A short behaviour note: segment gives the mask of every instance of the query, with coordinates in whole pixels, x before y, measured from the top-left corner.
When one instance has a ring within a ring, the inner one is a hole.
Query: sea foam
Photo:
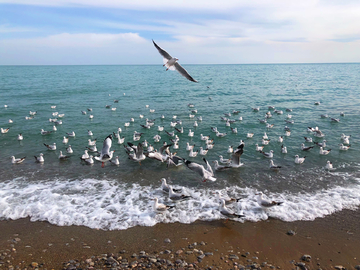
[[[176,222],[191,223],[197,220],[207,221],[227,218],[219,212],[219,203],[214,192],[218,191],[236,198],[240,198],[239,202],[229,206],[234,212],[246,215],[243,219],[236,219],[240,222],[250,221],[255,222],[268,219],[270,217],[288,222],[300,220],[311,220],[328,215],[343,209],[356,209],[360,204],[360,186],[355,184],[345,187],[336,186],[329,189],[323,189],[309,193],[266,193],[266,197],[271,200],[282,201],[283,205],[267,209],[261,208],[256,201],[257,190],[253,188],[241,188],[236,186],[226,189],[215,190],[208,188],[183,188],[184,193],[191,196],[191,199],[175,203],[170,201],[167,194],[160,190],[159,186],[142,186],[138,184],[126,184],[111,180],[84,179],[80,180],[51,180],[34,183],[20,178],[0,184],[0,219],[14,219],[12,220],[28,217],[33,221],[46,221],[61,226],[80,225],[103,230],[121,230],[136,226],[153,226],[158,223],[171,223]],[[160,202],[168,204],[174,204],[175,208],[163,214],[156,214],[152,207],[154,197],[158,197]]]

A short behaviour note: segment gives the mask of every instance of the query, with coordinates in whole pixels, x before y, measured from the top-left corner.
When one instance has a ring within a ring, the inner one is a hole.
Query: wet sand
[[[332,269],[336,266],[342,266],[347,269],[353,269],[360,264],[360,210],[353,211],[346,210],[323,218],[319,218],[314,221],[301,221],[289,223],[276,220],[270,220],[254,223],[249,222],[243,223],[223,220],[208,222],[201,221],[191,224],[161,224],[151,227],[135,227],[121,231],[106,231],[90,229],[82,226],[73,226],[61,227],[44,222],[32,222],[28,219],[0,221],[0,237],[1,269],[9,269],[9,266],[24,268],[32,264],[35,269],[37,265],[45,269],[67,269],[71,263],[78,262],[83,270],[88,264],[91,257],[93,262],[97,257],[105,257],[107,253],[120,260],[126,258],[130,262],[141,259],[131,256],[142,251],[175,262],[173,268],[177,268],[175,261],[181,259],[196,268],[205,269],[210,266],[226,269],[241,269],[241,265],[247,266],[256,263],[264,269],[295,269],[294,263],[301,262],[301,257],[306,254],[311,256],[310,261],[303,261],[308,269]],[[207,254],[200,262],[198,256],[201,251]],[[291,230],[297,233],[293,237],[286,233]],[[170,238],[170,244],[164,240]]]

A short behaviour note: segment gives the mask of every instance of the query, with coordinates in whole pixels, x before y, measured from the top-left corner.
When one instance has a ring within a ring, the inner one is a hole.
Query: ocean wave
[[[207,221],[227,218],[219,212],[219,202],[216,198],[215,191],[237,198],[241,198],[239,202],[229,207],[237,213],[245,215],[245,218],[235,219],[241,222],[256,222],[273,218],[288,222],[300,220],[312,220],[346,209],[356,209],[360,204],[360,185],[354,183],[348,186],[336,186],[329,189],[322,189],[312,192],[293,193],[289,192],[275,193],[263,191],[270,200],[282,201],[283,205],[264,210],[257,204],[255,195],[259,190],[252,188],[243,188],[235,186],[222,189],[200,188],[183,188],[183,192],[191,196],[191,199],[176,203],[170,202],[168,195],[162,192],[159,186],[142,186],[138,184],[126,184],[113,180],[102,180],[92,179],[70,180],[59,179],[37,182],[29,182],[24,177],[0,183],[0,219],[18,219],[28,217],[33,221],[46,221],[61,226],[79,225],[104,230],[121,230],[136,226],[153,226],[158,223],[171,223],[175,222],[190,223],[200,220]],[[175,204],[174,208],[162,214],[158,214],[153,211],[152,205],[154,197],[158,197],[160,201],[169,204]]]

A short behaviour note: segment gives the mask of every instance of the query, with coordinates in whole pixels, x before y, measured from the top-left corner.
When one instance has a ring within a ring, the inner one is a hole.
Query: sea
[[[270,219],[277,219],[288,222],[321,218],[346,209],[357,210],[360,204],[360,135],[360,64],[283,64],[225,65],[183,65],[199,83],[190,82],[175,71],[166,71],[162,65],[66,66],[0,66],[0,127],[10,131],[0,135],[0,220],[14,220],[28,217],[32,221],[45,221],[61,226],[79,225],[104,230],[121,230],[136,226],[153,226],[158,223],[192,223],[198,220],[209,221],[229,218],[220,213],[216,192],[241,200],[227,207],[244,218],[233,218],[238,222],[258,222]],[[232,155],[226,152],[230,146],[237,147],[242,139],[245,144],[241,160],[243,166],[215,172],[216,181],[203,182],[200,176],[183,165],[168,168],[166,164],[148,158],[139,163],[129,159],[122,144],[114,138],[111,148],[119,158],[120,164],[116,165],[106,162],[104,169],[97,160],[93,165],[86,165],[80,158],[88,145],[88,139],[97,139],[97,148],[101,150],[104,138],[121,128],[121,137],[125,137],[125,144],[133,142],[134,131],[143,133],[140,142],[146,141],[158,150],[164,142],[171,143],[171,137],[164,132],[176,131],[169,123],[175,118],[182,121],[183,133],[176,133],[179,138],[179,149],[169,148],[180,157],[204,165],[203,157],[213,166],[219,155],[229,159]],[[186,144],[195,144],[195,150],[206,145],[200,138],[200,133],[214,139],[214,146],[205,156],[189,157]],[[160,188],[163,177],[175,188],[180,188],[190,199],[174,203]],[[256,144],[261,144],[265,132],[271,142],[264,147],[264,152],[274,151],[273,162],[281,167],[279,171],[269,169],[270,160],[254,149]],[[257,192],[262,192],[267,199],[282,202],[280,206],[264,209],[257,202]],[[161,202],[176,207],[160,214],[154,211],[153,206],[155,196]],[[304,137],[311,137],[316,142],[326,141],[326,149],[332,149],[328,155],[319,155],[319,146],[305,141]],[[346,151],[339,150],[342,134],[350,135],[350,149]],[[69,144],[74,151],[67,160],[59,160],[59,151],[65,153]],[[325,136],[317,139],[307,128],[319,128]],[[155,120],[154,126],[149,129],[141,127],[146,118]],[[267,121],[273,128],[259,122],[269,110],[272,115]],[[233,133],[221,116],[236,121],[230,125],[239,132]],[[228,134],[220,139],[211,130],[211,126]],[[64,137],[73,130],[76,135],[66,144],[62,143]],[[11,156],[27,158],[20,164],[12,164]],[[304,164],[295,164],[295,155],[306,156]],[[34,156],[44,155],[45,163],[36,163]],[[57,144],[56,151],[48,150],[43,144]],[[332,161],[334,170],[325,170],[326,161]],[[305,152],[301,150],[301,143],[315,148]],[[52,131],[54,124],[58,130],[43,136],[40,130]],[[161,137],[161,142],[155,143],[153,138],[158,133]],[[55,124],[48,119],[61,119],[62,124]],[[285,136],[285,125],[291,130],[290,136]],[[281,152],[281,145],[288,147],[286,155]],[[189,128],[194,132],[194,137],[188,137]],[[164,131],[158,132],[157,126],[164,126]],[[284,112],[278,114],[268,106]],[[23,141],[17,139],[19,133],[23,134]],[[52,115],[56,113],[65,115],[61,118]],[[279,135],[285,139],[282,143],[278,142]],[[253,133],[253,138],[247,138],[247,133]],[[88,136],[88,130],[93,131],[93,136]],[[261,108],[258,112],[253,111],[255,107]],[[30,111],[37,113],[31,118]],[[330,121],[333,117],[340,121]]]

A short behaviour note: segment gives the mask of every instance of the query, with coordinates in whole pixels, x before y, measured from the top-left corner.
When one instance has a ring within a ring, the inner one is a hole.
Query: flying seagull
[[[176,70],[183,76],[189,80],[193,82],[199,82],[197,81],[189,75],[189,73],[177,62],[178,60],[177,58],[173,57],[166,52],[166,51],[161,48],[152,40],[154,45],[162,56],[164,57],[163,62],[164,60],[164,65],[162,65],[167,67],[166,71],[167,70],[169,69],[172,70]]]

